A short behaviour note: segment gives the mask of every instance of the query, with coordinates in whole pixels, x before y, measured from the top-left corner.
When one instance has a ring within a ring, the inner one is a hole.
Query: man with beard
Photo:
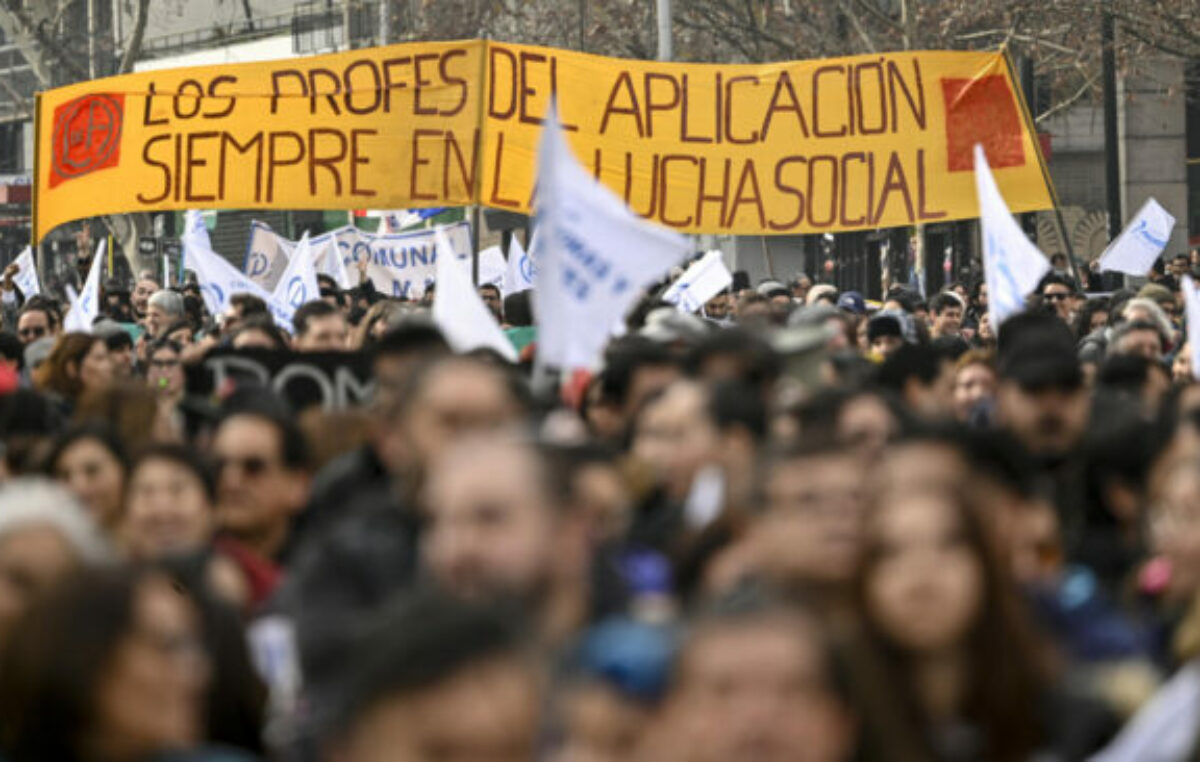
[[[541,645],[554,651],[563,646],[589,621],[592,607],[590,590],[592,551],[587,520],[571,499],[570,478],[549,461],[548,452],[508,437],[494,435],[462,441],[436,460],[429,472],[423,501],[428,524],[421,540],[422,563],[435,583],[448,592],[466,600],[511,603],[526,617]]]

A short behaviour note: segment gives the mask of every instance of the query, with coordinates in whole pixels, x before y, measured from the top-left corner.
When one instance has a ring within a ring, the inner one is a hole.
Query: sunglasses
[[[236,465],[247,477],[252,478],[260,476],[268,471],[270,464],[267,459],[257,456],[245,458],[218,458],[215,463],[217,473],[223,473],[228,468]]]
[[[35,327],[29,327],[17,330],[19,337],[25,339],[34,339],[41,338],[47,335],[47,329],[44,327],[39,326]]]

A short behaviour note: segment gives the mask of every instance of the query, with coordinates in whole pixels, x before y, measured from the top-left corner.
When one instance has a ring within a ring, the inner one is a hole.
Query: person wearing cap
[[[854,291],[848,291],[841,294],[837,301],[837,308],[846,319],[849,325],[849,336],[857,336],[860,327],[865,319],[867,308],[865,300],[860,292]]]
[[[964,309],[964,305],[960,297],[952,292],[944,292],[934,296],[929,305],[932,320],[930,331],[931,338],[956,337],[960,335]]]
[[[1062,460],[1076,450],[1087,428],[1090,413],[1089,396],[1075,351],[1074,341],[1067,326],[1055,317],[1044,313],[1024,313],[1010,318],[1001,326],[998,359],[998,382],[996,402],[997,422],[1020,441],[1034,456],[1049,460]]]
[[[869,321],[867,327],[867,339],[869,351],[881,358],[886,358],[905,344],[904,327],[901,313],[889,311],[884,311],[872,317]]]

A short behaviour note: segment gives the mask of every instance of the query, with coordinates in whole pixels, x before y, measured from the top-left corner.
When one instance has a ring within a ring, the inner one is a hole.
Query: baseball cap
[[[839,297],[836,305],[838,308],[857,315],[865,314],[867,310],[865,300],[861,293],[854,291],[847,291]]]

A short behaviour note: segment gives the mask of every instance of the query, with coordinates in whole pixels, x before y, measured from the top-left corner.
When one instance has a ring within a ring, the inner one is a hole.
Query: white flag
[[[499,246],[491,246],[479,252],[478,277],[478,286],[493,285],[500,289],[503,296],[502,284],[506,271],[506,264],[504,256]]]
[[[663,300],[686,312],[697,312],[711,299],[725,289],[732,285],[732,275],[723,261],[722,253],[718,250],[711,250],[691,265],[667,290],[663,295]]]
[[[14,279],[15,285],[19,288],[26,299],[32,296],[41,294],[41,290],[34,258],[30,247],[26,246],[15,261],[18,267],[17,273]]]
[[[257,297],[265,302],[277,324],[288,331],[292,331],[292,315],[294,310],[281,303],[247,276],[210,249],[206,249],[185,240],[185,255],[190,266],[196,274],[199,287],[207,308],[212,315],[219,315],[229,310],[231,297],[239,293],[246,293]]]
[[[515,233],[510,241],[506,271],[501,285],[501,289],[504,296],[533,288],[536,269],[532,255],[532,240],[530,250],[526,252]],[[535,233],[534,241],[538,240]]]
[[[342,289],[349,289],[353,287],[342,255],[339,237],[333,234],[327,234],[321,237],[325,240],[318,245],[315,241],[310,241],[310,245],[313,249],[314,268],[317,274],[330,276]]]
[[[1006,205],[988,165],[982,146],[977,143],[974,150],[975,176],[981,222],[985,276],[988,288],[989,314],[993,331],[997,330],[1004,320],[1023,309],[1026,295],[1033,291],[1051,267],[1048,260],[1026,236]]]
[[[313,255],[307,233],[304,233],[293,252],[288,264],[273,293],[275,300],[293,311],[305,303],[320,298]]]
[[[1185,299],[1185,311],[1187,335],[1191,356],[1191,365],[1194,378],[1200,379],[1200,290],[1191,277],[1185,274],[1182,279],[1181,289]]]
[[[295,244],[283,238],[264,223],[252,220],[248,247],[243,265],[244,272],[256,283],[269,291],[274,290],[289,262]]]
[[[509,362],[516,362],[518,358],[515,348],[505,335],[473,286],[468,272],[457,260],[455,251],[442,230],[436,233],[436,287],[432,312],[435,321],[454,350],[463,353],[482,348],[493,349]]]
[[[538,327],[538,365],[566,370],[592,367],[599,357],[614,324],[620,320],[637,299],[641,289],[666,273],[688,253],[690,246],[686,237],[638,218],[617,196],[594,180],[573,155],[561,130],[552,102],[540,141],[536,201],[538,226],[542,235],[538,252],[533,301]]]
[[[188,209],[185,214],[184,232],[181,238],[205,249],[211,250],[212,246],[207,228],[204,221],[202,211],[195,209]]]
[[[1101,256],[1100,265],[1101,271],[1116,271],[1135,276],[1145,276],[1168,243],[1176,221],[1154,198],[1149,198],[1121,233],[1110,244]]]
[[[100,277],[103,260],[106,256],[107,242],[106,238],[101,238],[81,292],[75,298],[73,290],[68,290],[68,298],[71,305],[62,325],[65,331],[90,333],[95,320],[100,315]]]

